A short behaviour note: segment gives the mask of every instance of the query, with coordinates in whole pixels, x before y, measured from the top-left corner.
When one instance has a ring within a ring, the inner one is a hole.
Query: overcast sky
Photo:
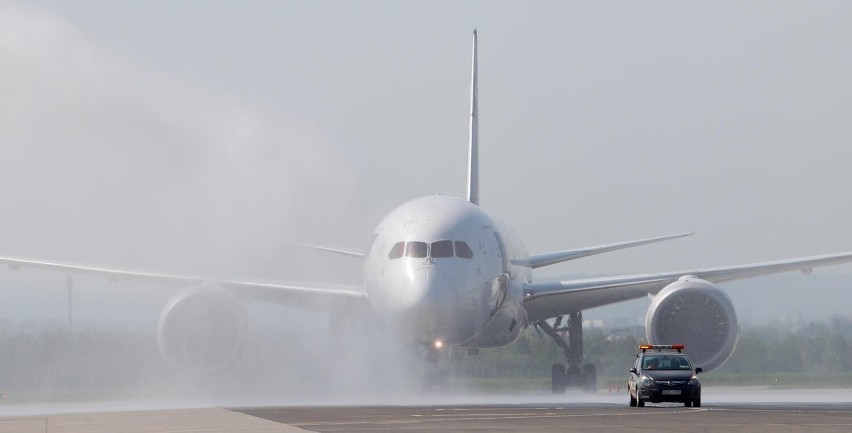
[[[478,28],[480,37],[481,205],[517,231],[533,253],[696,230],[692,238],[587,259],[548,269],[549,273],[614,274],[716,266],[852,250],[852,200],[849,193],[852,134],[852,2],[455,2],[406,2],[32,1],[0,5],[0,182],[4,185],[0,253],[91,263],[171,270],[235,269],[244,276],[309,278],[317,269],[292,266],[299,260],[275,249],[282,238],[362,248],[381,217],[406,200],[433,193],[464,195],[471,30]],[[847,264],[823,272],[852,274]]]

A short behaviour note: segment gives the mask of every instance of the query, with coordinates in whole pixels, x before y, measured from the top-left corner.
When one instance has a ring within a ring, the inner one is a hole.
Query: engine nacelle
[[[158,326],[158,343],[161,353],[170,365],[181,373],[192,375],[203,375],[217,372],[231,366],[242,357],[247,344],[249,333],[249,322],[248,315],[240,300],[226,289],[213,285],[202,285],[182,290],[172,297],[161,313]]]
[[[735,311],[732,303],[727,294],[714,284],[691,275],[687,275],[668,285],[655,296],[646,314],[645,325],[648,342],[652,344],[684,344],[694,365],[708,371],[718,368],[730,357],[736,345],[739,330]]]

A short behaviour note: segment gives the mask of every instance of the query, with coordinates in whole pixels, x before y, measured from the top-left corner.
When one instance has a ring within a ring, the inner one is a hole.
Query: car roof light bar
[[[681,344],[665,345],[656,345],[645,344],[638,346],[643,353],[647,350],[666,350],[664,349],[673,350],[677,350],[680,352],[685,349],[685,345]]]

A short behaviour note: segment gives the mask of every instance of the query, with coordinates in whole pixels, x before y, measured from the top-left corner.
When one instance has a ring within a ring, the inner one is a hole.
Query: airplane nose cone
[[[454,314],[457,304],[457,294],[455,284],[444,272],[435,268],[422,268],[415,271],[406,281],[400,293],[400,310],[409,311],[419,310],[423,313],[436,318]]]

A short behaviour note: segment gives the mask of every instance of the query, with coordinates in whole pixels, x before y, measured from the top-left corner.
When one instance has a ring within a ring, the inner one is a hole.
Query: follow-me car
[[[682,402],[687,407],[694,406],[701,407],[701,384],[697,375],[703,371],[700,367],[694,369],[687,355],[683,353],[684,345],[643,345],[639,348],[643,351],[637,355],[628,379],[628,390],[630,406],[644,407],[646,402]]]

